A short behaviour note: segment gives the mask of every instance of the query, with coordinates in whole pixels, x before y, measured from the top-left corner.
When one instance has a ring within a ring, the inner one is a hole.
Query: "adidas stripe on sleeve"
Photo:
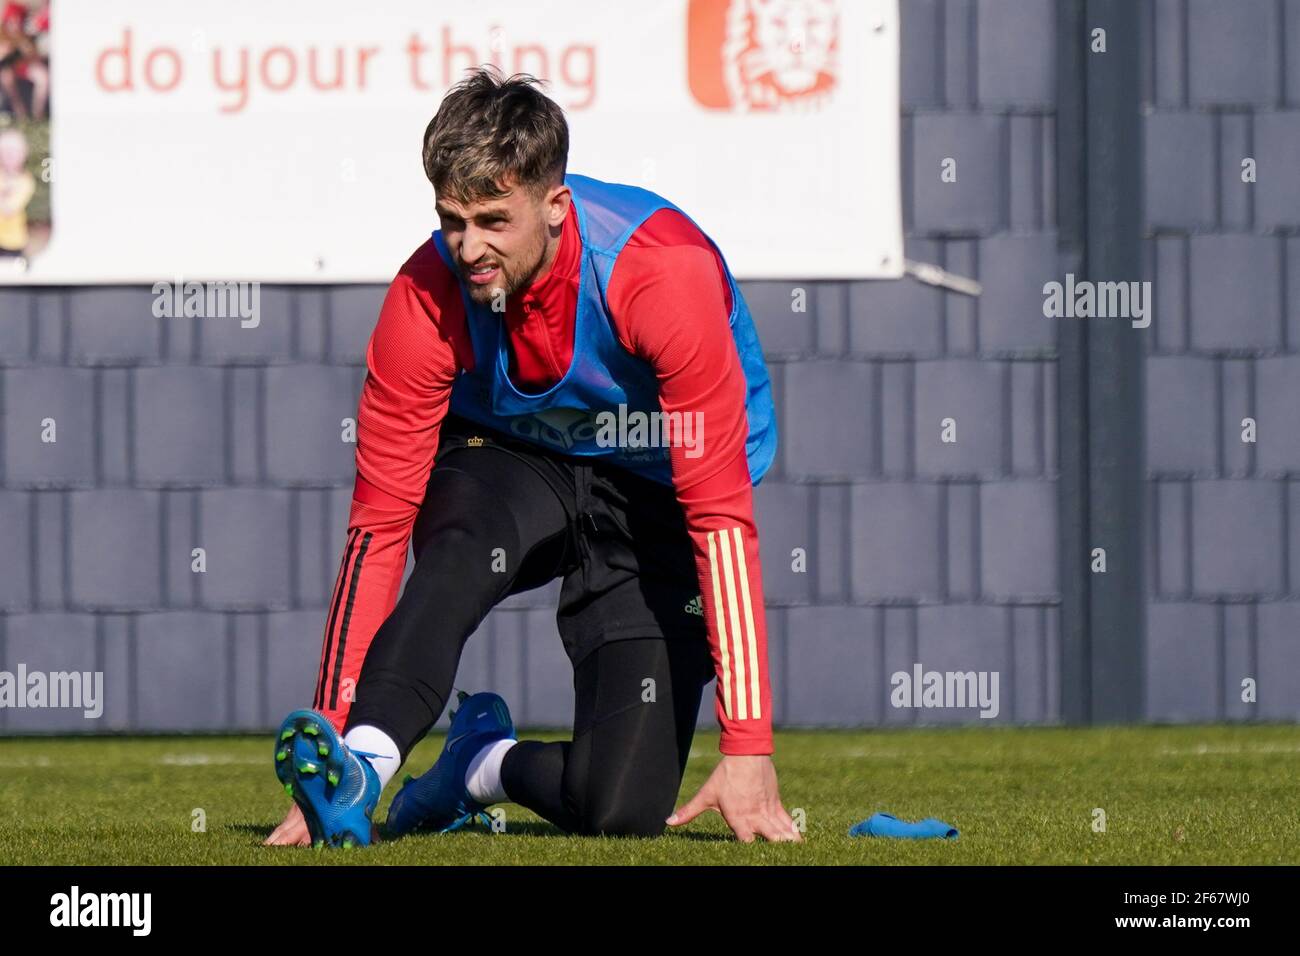
[[[439,303],[459,303],[459,290],[430,241],[425,243],[408,261],[391,284],[366,351],[367,371],[358,408],[355,486],[349,516],[346,542],[327,609],[313,704],[342,733],[365,656],[377,630],[395,606],[401,586],[413,526],[424,495],[452,385],[468,346],[463,310],[440,308]]]
[[[670,447],[674,484],[692,542],[717,680],[715,712],[721,729],[720,750],[725,754],[769,754],[773,753],[765,616],[757,532],[753,514],[753,493],[745,447],[748,429],[745,406],[746,382],[727,320],[732,302],[720,260],[709,241],[684,217],[670,209],[655,213],[635,232],[620,255],[610,280],[609,301],[615,328],[624,347],[648,361],[657,373],[662,411],[700,414],[703,428],[698,454],[688,458],[684,447]]]

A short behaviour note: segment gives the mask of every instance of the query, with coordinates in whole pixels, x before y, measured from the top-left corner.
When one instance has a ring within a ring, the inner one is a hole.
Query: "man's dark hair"
[[[477,67],[448,91],[423,136],[423,161],[425,171],[437,194],[465,204],[506,195],[511,181],[537,194],[562,181],[567,164],[568,128],[562,109],[541,91],[542,81],[528,74],[515,74],[505,79],[494,67]]]

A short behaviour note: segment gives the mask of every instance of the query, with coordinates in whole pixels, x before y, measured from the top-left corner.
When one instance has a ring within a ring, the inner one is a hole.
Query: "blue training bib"
[[[653,427],[636,430],[639,424],[659,421],[658,381],[650,364],[626,351],[617,339],[605,302],[608,283],[618,256],[633,232],[654,212],[667,208],[682,212],[673,203],[647,190],[576,175],[565,176],[576,208],[582,247],[572,363],[563,378],[547,391],[534,394],[522,392],[510,381],[508,345],[502,315],[472,301],[461,279],[461,290],[475,358],[475,368],[461,375],[452,389],[451,410],[460,416],[564,454],[600,458],[654,480],[672,484],[669,450],[656,440],[661,433]],[[770,382],[750,312],[724,257],[723,261],[734,307],[728,320],[747,384],[746,405],[748,424],[746,451],[752,483],[757,484],[775,456],[777,432]],[[432,234],[439,253],[455,275],[460,276],[439,230]]]

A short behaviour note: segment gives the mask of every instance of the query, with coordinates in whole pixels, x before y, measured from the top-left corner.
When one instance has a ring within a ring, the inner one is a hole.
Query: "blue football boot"
[[[387,834],[398,836],[418,829],[444,833],[457,830],[473,819],[479,819],[491,830],[491,819],[486,812],[487,807],[472,798],[465,784],[469,764],[484,746],[501,739],[516,739],[515,728],[504,700],[498,694],[487,692],[469,695],[462,691],[458,693],[459,709],[451,713],[452,718],[442,752],[432,768],[417,779],[408,775],[390,807],[385,826]]]
[[[348,847],[370,845],[372,833],[371,817],[378,803],[382,788],[377,774],[369,762],[346,746],[327,718],[311,710],[296,710],[284,719],[275,742],[275,767],[277,777],[302,811],[314,846]]]

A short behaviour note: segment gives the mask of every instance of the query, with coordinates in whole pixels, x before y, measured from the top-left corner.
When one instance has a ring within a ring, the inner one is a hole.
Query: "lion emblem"
[[[732,0],[726,14],[724,47],[722,53],[724,81],[732,104],[739,110],[815,109],[822,106],[836,83],[838,13],[836,0]]]

